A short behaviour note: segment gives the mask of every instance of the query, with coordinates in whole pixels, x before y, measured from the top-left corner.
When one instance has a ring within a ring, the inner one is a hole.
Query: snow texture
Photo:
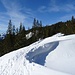
[[[62,36],[64,35],[60,33],[59,33],[55,35],[47,38],[43,40],[38,41],[28,46],[15,51],[9,53],[4,55],[5,56],[0,57],[0,75],[75,75],[75,70],[74,72],[75,68],[75,35]]]

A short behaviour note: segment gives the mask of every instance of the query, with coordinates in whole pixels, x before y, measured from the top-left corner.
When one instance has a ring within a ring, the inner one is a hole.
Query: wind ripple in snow
[[[52,51],[59,45],[59,41],[54,42],[48,43],[44,45],[37,48],[38,49],[33,49],[28,53],[27,53],[25,57],[27,57],[25,58],[31,62],[34,62],[40,64],[40,65],[44,65],[45,63],[46,56]]]

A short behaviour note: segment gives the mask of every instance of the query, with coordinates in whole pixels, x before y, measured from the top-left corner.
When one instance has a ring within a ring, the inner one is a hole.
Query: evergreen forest
[[[62,33],[66,35],[73,34],[75,34],[75,20],[73,15],[71,19],[72,20],[65,21],[67,22],[61,22],[63,21],[50,25],[43,26],[42,21],[39,21],[34,18],[32,28],[30,28],[27,30],[26,31],[25,24],[24,26],[21,22],[20,25],[18,28],[15,28],[15,25],[12,25],[12,20],[9,20],[8,26],[5,37],[4,39],[0,40],[0,56],[1,56],[5,54],[18,49],[29,45],[37,41],[51,36],[57,33]],[[27,38],[27,36],[31,31],[31,37],[29,38]]]

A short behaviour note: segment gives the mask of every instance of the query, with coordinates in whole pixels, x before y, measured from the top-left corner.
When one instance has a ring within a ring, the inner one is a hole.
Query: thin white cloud
[[[75,5],[73,4],[67,4],[60,9],[63,10],[67,12],[74,11],[75,9]]]
[[[0,11],[0,33],[6,32],[8,23],[9,18],[7,17],[6,13],[1,13]]]
[[[0,23],[0,34],[6,32],[7,28],[7,25],[3,24],[4,23]]]
[[[58,21],[64,21],[71,20],[72,16],[75,16],[75,14],[69,14],[65,15],[61,17],[60,17]]]
[[[66,3],[61,5],[57,3],[57,0],[50,0],[50,4],[47,5],[49,6],[42,6],[38,8],[38,11],[41,12],[71,12],[75,10],[75,4],[70,2],[71,3]]]
[[[27,25],[28,21],[27,23],[27,19],[32,17],[32,14],[31,9],[24,7],[22,7],[20,3],[17,2],[19,1],[13,0],[6,0],[8,1],[4,0],[1,0],[2,3],[6,9],[6,12],[4,12],[0,13],[1,17],[0,15],[0,23],[1,21],[0,25],[1,29],[0,30],[2,29],[3,31],[3,27],[6,27],[7,27],[8,23],[8,22],[11,18],[13,25],[16,25],[16,27],[19,27],[21,21],[22,23]],[[29,22],[28,26],[30,24]],[[22,11],[23,11],[23,12],[22,13]],[[2,24],[2,22],[3,22],[3,23]],[[5,26],[4,25],[5,23]],[[6,26],[6,24],[7,24],[7,25]],[[5,28],[5,29],[6,29],[7,28]]]
[[[41,12],[47,12],[48,11],[46,6],[42,6],[38,8],[38,11]]]
[[[17,24],[20,22],[25,22],[23,21],[27,18],[26,17],[22,12],[21,14],[21,6],[17,3],[12,0],[13,1],[9,0],[5,1],[6,0],[2,0],[2,2],[5,7],[7,11],[6,13],[10,18],[11,19]]]

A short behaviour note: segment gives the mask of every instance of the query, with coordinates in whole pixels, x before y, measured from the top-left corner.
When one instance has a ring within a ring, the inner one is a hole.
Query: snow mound
[[[38,41],[26,47],[20,49],[16,51],[14,51],[4,55],[5,56],[0,57],[0,75],[36,75],[34,74],[39,75],[75,75],[75,71],[74,73],[75,67],[75,62],[74,64],[75,60],[75,35],[62,36],[64,35],[60,33],[58,34],[57,34],[51,37],[49,37],[43,40]]]
[[[50,68],[64,72],[69,73],[73,75],[75,74],[75,70],[74,72],[75,68],[75,62],[74,64],[75,60],[75,36],[74,39],[71,39],[63,41],[59,41],[59,44],[55,50],[50,53],[49,54],[46,58],[45,62],[46,60],[45,67],[46,65],[49,69]]]
[[[54,42],[53,42],[42,45],[44,46],[40,46],[37,48],[30,49],[32,50],[28,52],[26,56],[26,59],[30,61],[31,62],[33,62],[43,65],[45,64],[45,60],[47,55],[58,46],[59,42],[58,41]],[[37,53],[37,51],[38,51],[38,52]]]
[[[61,33],[56,33],[58,34],[53,35],[53,37],[61,37],[65,35]]]
[[[45,39],[38,44],[40,45],[38,45],[30,51],[27,53],[26,57],[30,62],[34,62],[45,66],[48,68],[63,72],[68,73],[74,75],[75,75],[75,70],[74,72],[75,68],[75,62],[74,64],[75,60],[75,35],[62,36],[60,37],[61,34],[57,34],[53,36]]]

